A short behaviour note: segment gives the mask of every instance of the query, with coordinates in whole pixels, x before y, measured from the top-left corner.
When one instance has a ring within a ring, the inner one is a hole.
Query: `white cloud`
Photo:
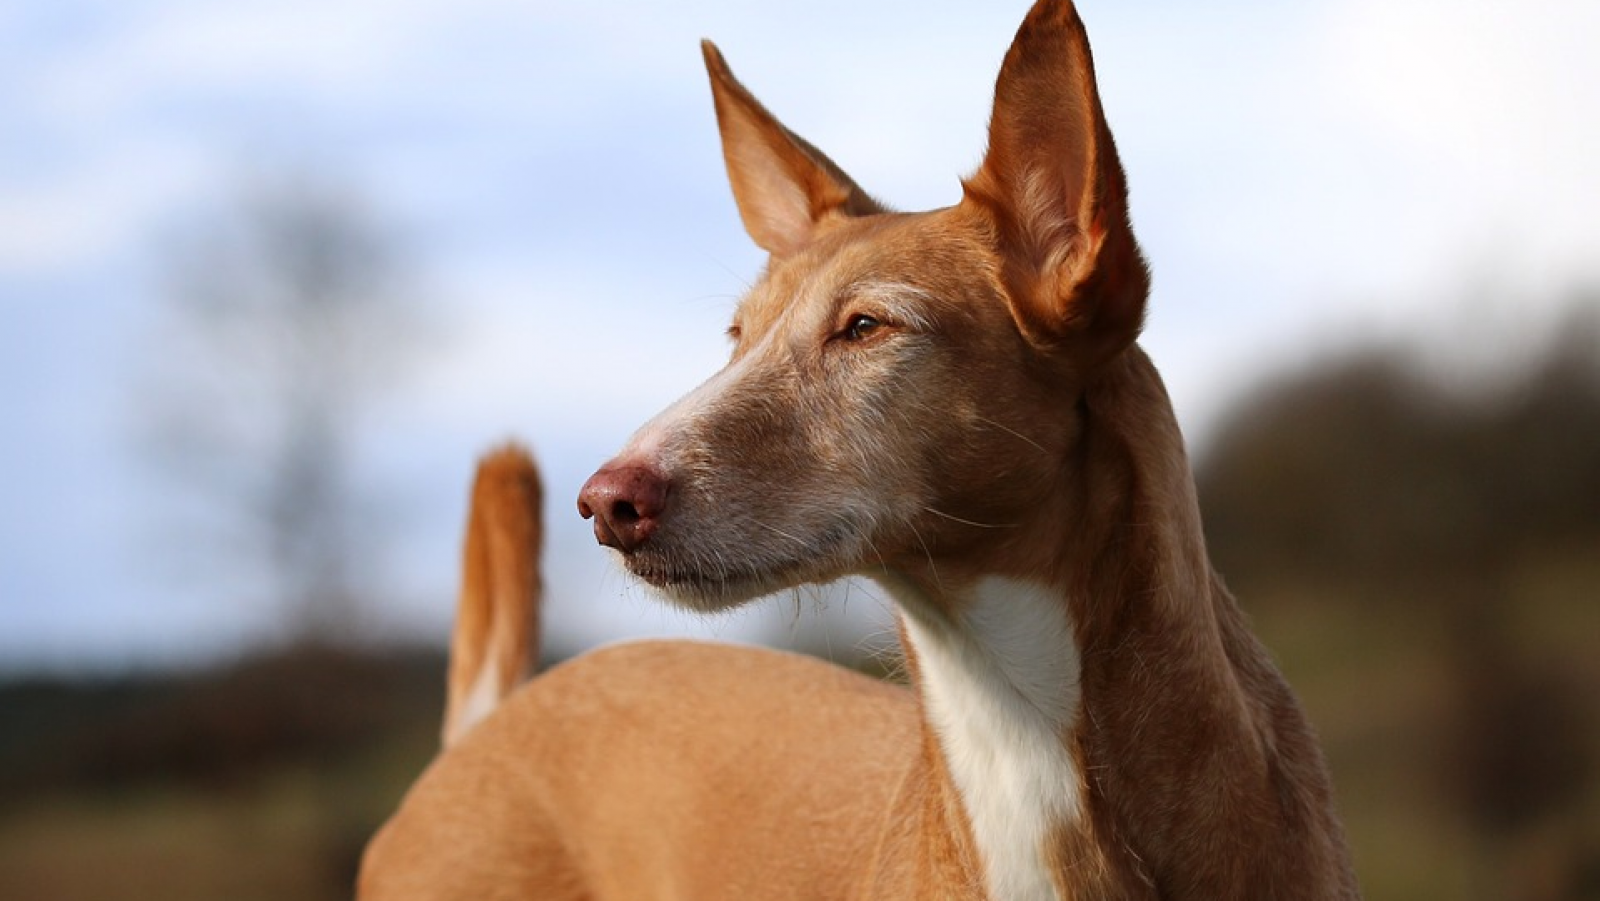
[[[1419,276],[1437,279],[1481,251],[1497,256],[1483,262],[1510,270],[1511,284],[1549,292],[1564,286],[1560,282],[1594,268],[1600,245],[1600,219],[1592,214],[1600,200],[1600,116],[1600,56],[1593,53],[1593,37],[1600,32],[1600,6],[1581,0],[1539,0],[1511,5],[1481,0],[1419,0],[1402,4],[1363,0],[1330,5],[1322,56],[1327,100],[1357,133],[1351,138],[1372,143],[1412,182],[1419,209],[1399,212],[1414,217],[1416,228],[1437,231],[1444,239]]]

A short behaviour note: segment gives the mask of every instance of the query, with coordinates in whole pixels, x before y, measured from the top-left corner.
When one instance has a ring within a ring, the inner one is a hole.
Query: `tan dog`
[[[1136,345],[1149,279],[1127,218],[1124,178],[1100,105],[1085,32],[1068,0],[1041,0],[1024,22],[999,74],[988,153],[957,206],[922,214],[891,214],[763,109],[705,44],[729,175],[746,228],[772,259],[734,316],[732,361],[715,377],[649,423],[581,491],[579,508],[633,574],[693,610],[722,610],[785,587],[858,573],[876,581],[897,605],[915,690],[905,691],[787,654],[682,643],[645,643],[592,653],[533,680],[438,758],[370,849],[360,885],[365,898],[580,899],[1325,899],[1358,895],[1323,762],[1298,704],[1208,564],[1190,472],[1168,399],[1153,367]]]

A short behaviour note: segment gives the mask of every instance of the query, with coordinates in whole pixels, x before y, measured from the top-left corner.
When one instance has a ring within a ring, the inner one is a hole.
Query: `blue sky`
[[[374,614],[374,630],[441,637],[448,625],[465,484],[476,452],[508,434],[531,441],[545,465],[549,492],[551,628],[568,647],[635,633],[699,631],[736,639],[790,628],[792,608],[699,624],[664,613],[612,569],[571,507],[578,485],[644,419],[720,365],[726,316],[762,258],[743,235],[726,186],[696,41],[709,35],[763,102],[889,203],[910,210],[948,204],[981,155],[993,75],[1027,3],[976,3],[952,10],[911,2],[603,4],[461,0],[237,3],[35,0],[0,8],[0,592],[0,668],[192,659],[275,633],[274,610],[245,587],[186,577],[204,551],[172,545],[157,483],[131,454],[144,373],[164,353],[159,322],[163,246],[187,223],[226,208],[242,182],[280,171],[311,171],[363,197],[407,244],[438,335],[436,348],[373,418],[362,459],[376,481],[398,486],[402,538],[372,583],[390,602]],[[1342,0],[1085,3],[1103,94],[1133,188],[1133,216],[1157,277],[1145,344],[1165,372],[1184,425],[1200,443],[1230,399],[1270,372],[1362,339],[1460,334],[1466,343],[1519,345],[1548,325],[1565,290],[1595,280],[1600,236],[1599,6],[1587,0]],[[872,612],[871,592],[855,589],[848,604]]]

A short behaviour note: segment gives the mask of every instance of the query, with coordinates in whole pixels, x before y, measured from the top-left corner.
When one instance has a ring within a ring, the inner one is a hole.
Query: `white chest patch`
[[[1081,816],[1078,769],[1065,743],[1080,709],[1080,657],[1066,600],[1040,586],[1000,579],[980,580],[956,620],[934,613],[921,597],[901,597],[908,635],[919,659],[924,700],[966,811],[983,862],[989,895],[995,901],[1060,901],[1042,855],[1052,830]]]

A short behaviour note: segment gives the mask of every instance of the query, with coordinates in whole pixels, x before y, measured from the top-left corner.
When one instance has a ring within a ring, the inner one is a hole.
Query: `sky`
[[[995,72],[1027,3],[821,2],[552,3],[545,0],[287,0],[220,4],[196,0],[23,0],[0,8],[0,671],[194,662],[281,635],[281,614],[243,574],[219,579],[205,546],[171,529],[171,488],[134,452],[149,370],[169,352],[160,326],[172,236],[228,207],[243,186],[283,173],[309,173],[362,201],[401,243],[430,320],[430,349],[363,426],[363,474],[393,496],[397,537],[371,579],[373,634],[442,640],[448,629],[466,488],[475,456],[507,436],[530,443],[547,482],[549,630],[568,649],[641,634],[698,634],[738,640],[793,636],[814,605],[881,622],[881,603],[868,588],[703,622],[667,612],[615,569],[573,510],[577,487],[653,413],[712,373],[727,355],[723,331],[736,299],[764,261],[742,232],[723,171],[697,40],[715,39],[742,80],[792,128],[825,150],[873,194],[904,210],[949,205],[980,158]],[[1600,54],[1600,5],[1587,0],[1225,0],[1208,4],[1083,0],[1105,106],[1130,180],[1134,225],[1156,274],[1144,344],[1163,371],[1191,443],[1200,448],[1232,401],[1272,374],[1361,341],[1457,338],[1477,346],[1521,346],[1552,326],[1571,291],[1600,280]]]

